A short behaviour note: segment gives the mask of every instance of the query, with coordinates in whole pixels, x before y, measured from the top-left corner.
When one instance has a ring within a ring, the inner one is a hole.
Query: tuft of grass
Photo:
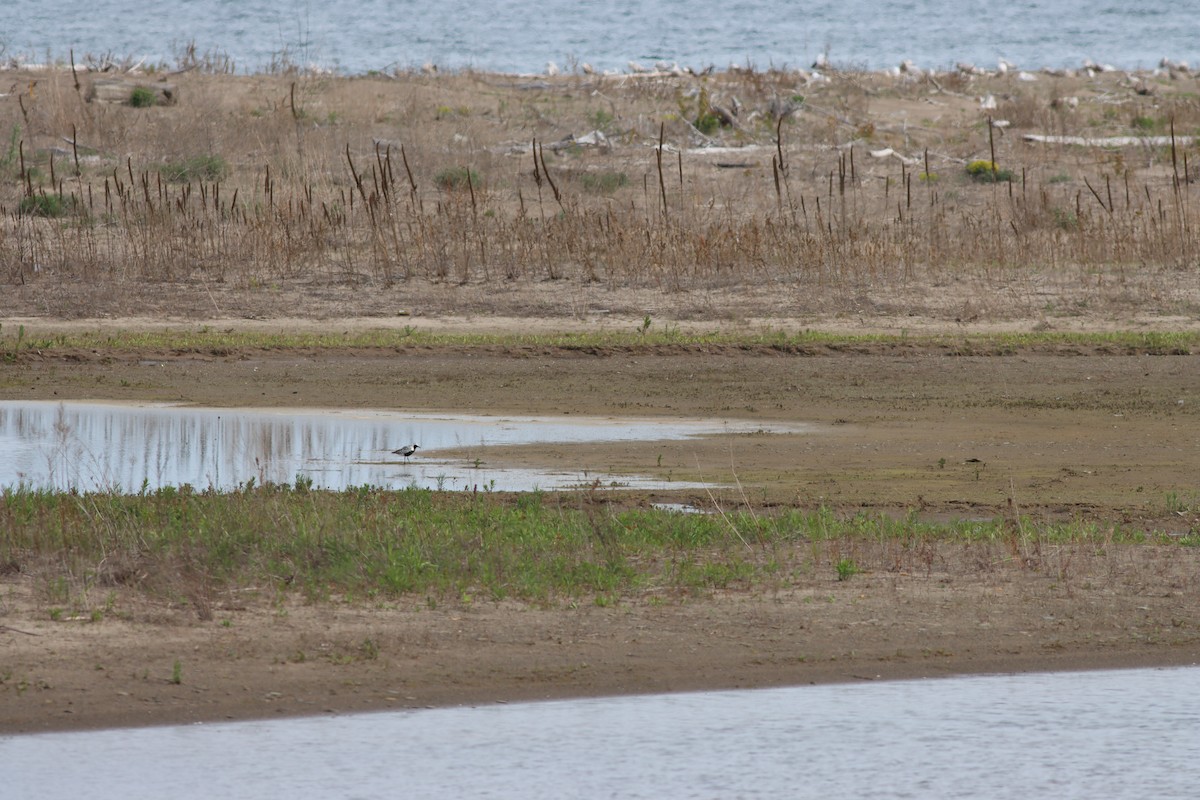
[[[853,560],[848,558],[843,558],[836,563],[835,567],[838,581],[842,582],[850,580],[854,575],[858,574],[861,570]]]
[[[158,101],[156,93],[150,88],[143,86],[137,86],[131,91],[128,103],[131,106],[137,108],[146,108],[156,106]]]
[[[475,170],[460,166],[441,170],[435,176],[435,184],[446,190],[466,189],[470,186],[478,187],[480,183],[480,176]]]
[[[1011,170],[1001,169],[991,160],[972,160],[966,167],[966,172],[972,179],[981,182],[1009,182],[1014,178]]]
[[[630,180],[625,172],[604,171],[597,173],[584,173],[580,178],[580,184],[587,191],[595,193],[610,194],[627,185]]]
[[[702,133],[706,135],[711,135],[715,133],[720,129],[722,122],[720,117],[711,111],[705,111],[698,116],[694,122],[695,127]]]
[[[1130,124],[1132,128],[1138,131],[1146,133],[1151,133],[1161,129],[1163,125],[1161,121],[1152,117],[1142,115],[1138,115],[1133,117]]]
[[[172,183],[186,183],[194,181],[218,181],[228,173],[228,165],[222,157],[217,155],[202,155],[189,158],[181,162],[174,162],[163,165],[159,170],[164,179]]]
[[[19,124],[14,124],[11,131],[8,145],[4,153],[3,157],[0,157],[0,169],[7,171],[18,164],[20,141],[20,134],[21,130]]]
[[[50,218],[56,218],[66,216],[74,206],[73,198],[56,193],[47,194],[41,193],[25,196],[19,203],[18,210],[20,214]]]
[[[614,115],[608,111],[600,109],[593,112],[589,115],[588,120],[593,128],[603,131],[607,130],[614,121]]]
[[[1078,229],[1079,225],[1079,221],[1077,216],[1073,210],[1056,207],[1054,207],[1049,210],[1053,218],[1054,225],[1065,231],[1072,231]]]

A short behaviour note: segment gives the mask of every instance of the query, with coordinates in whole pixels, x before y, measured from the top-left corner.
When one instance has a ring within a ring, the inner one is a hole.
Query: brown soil
[[[832,573],[756,589],[700,596],[625,598],[615,607],[467,603],[429,609],[420,598],[391,605],[271,603],[253,596],[220,609],[212,621],[138,597],[116,597],[123,615],[50,621],[48,604],[25,575],[0,576],[0,733],[603,694],[943,675],[947,673],[1194,663],[1200,658],[1200,549],[1167,545],[1009,544],[942,543],[922,555],[920,569],[896,567],[885,544],[853,546],[866,573],[840,583]],[[532,413],[718,417],[812,422],[812,434],[727,436],[694,441],[613,446],[513,448],[488,459],[741,483],[743,491],[637,494],[622,503],[672,499],[726,508],[747,502],[761,514],[778,505],[917,514],[921,518],[1083,519],[1106,530],[1125,525],[1193,536],[1200,526],[1198,356],[1116,355],[1098,350],[1034,349],[1004,356],[964,356],[927,346],[883,345],[784,353],[768,349],[691,347],[583,352],[542,348],[399,348],[394,350],[165,352],[31,354],[0,369],[0,398],[160,400],[223,406],[346,406]]]

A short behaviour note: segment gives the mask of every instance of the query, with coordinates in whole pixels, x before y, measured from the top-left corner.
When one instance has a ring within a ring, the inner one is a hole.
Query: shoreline
[[[971,77],[1038,76],[1049,78],[1091,77],[1102,73],[1122,73],[1132,77],[1191,76],[1198,74],[1189,61],[1166,55],[1157,58],[1154,66],[1138,63],[1131,66],[1115,60],[1084,58],[1074,64],[1019,66],[1002,57],[989,61],[990,66],[956,58],[930,66],[919,66],[906,57],[894,65],[868,67],[850,59],[844,62],[815,60],[808,68],[799,66],[759,67],[731,63],[723,67],[708,65],[699,69],[689,64],[680,65],[678,61],[651,60],[647,67],[632,59],[624,68],[596,69],[584,61],[571,68],[560,68],[554,60],[547,61],[547,68],[539,71],[508,70],[468,65],[447,66],[429,62],[404,66],[388,64],[383,67],[349,71],[315,62],[291,67],[296,74],[342,79],[473,76],[517,80],[560,79],[628,79],[773,74],[794,75],[804,80],[821,80],[828,75],[855,76],[862,78],[918,80],[963,74]],[[59,55],[47,61],[26,61],[20,56],[10,56],[0,64],[0,72],[76,73],[80,75],[179,75],[189,72],[192,68],[169,68],[165,59],[147,64],[150,57],[116,56],[108,53],[102,66],[93,67],[81,62],[72,64],[70,55]],[[262,67],[223,73],[229,77],[250,78],[278,75],[280,70]]]
[[[713,629],[711,635],[680,635],[674,630],[647,652],[628,650],[649,617],[645,608],[520,611],[511,604],[433,612],[386,612],[341,608],[309,608],[314,615],[347,615],[378,630],[382,615],[411,634],[432,638],[443,625],[461,623],[464,629],[429,646],[429,657],[395,650],[387,644],[371,660],[340,657],[347,634],[345,626],[334,635],[333,657],[301,662],[264,652],[291,639],[311,648],[322,635],[307,623],[281,637],[270,623],[256,634],[267,643],[257,655],[219,655],[212,648],[219,635],[199,624],[159,627],[140,643],[140,663],[153,663],[157,669],[124,673],[108,659],[127,642],[120,621],[93,626],[29,621],[0,628],[0,636],[17,661],[34,655],[30,650],[53,649],[59,658],[44,655],[43,677],[15,698],[11,679],[0,696],[0,736],[228,722],[594,698],[842,684],[870,681],[905,681],[988,675],[1189,667],[1200,665],[1200,642],[1153,646],[1042,645],[1033,653],[951,651],[937,646],[921,654],[885,653],[851,635],[845,645],[872,647],[816,657],[785,656],[782,647],[765,659],[744,655],[762,646],[760,636],[734,633],[747,621],[720,600],[700,602],[672,616],[692,621],[703,617]],[[553,643],[544,636],[583,627],[592,641]],[[94,651],[96,663],[88,668],[83,657],[64,664],[62,656],[80,647]],[[173,683],[169,653],[190,651],[180,662],[181,682]],[[724,640],[714,658],[697,661],[694,654],[713,646],[712,635]],[[482,639],[500,616],[505,630],[487,643]],[[42,640],[48,625],[60,629],[56,642]],[[536,637],[514,649],[511,638]],[[235,628],[249,623],[238,617]]]
[[[199,716],[185,710],[153,716],[149,721],[126,711],[113,711],[78,719],[62,719],[57,722],[15,727],[8,722],[0,722],[0,738],[145,728],[248,723],[274,720],[433,710],[447,708],[471,708],[498,705],[567,702],[577,700],[798,688],[809,686],[851,685],[866,682],[914,682],[976,677],[998,677],[1037,674],[1079,673],[1200,668],[1200,651],[1188,653],[1173,653],[1165,657],[1128,654],[1112,654],[1105,657],[1083,656],[1033,660],[1029,663],[991,662],[962,665],[931,671],[916,668],[888,667],[873,675],[838,671],[808,675],[800,681],[774,680],[759,682],[729,679],[665,689],[629,690],[577,690],[567,687],[533,696],[525,692],[483,692],[466,695],[436,695],[421,705],[403,705],[390,698],[340,708],[326,703],[326,708],[291,711],[283,707],[273,712],[233,708],[225,709],[214,716]]]

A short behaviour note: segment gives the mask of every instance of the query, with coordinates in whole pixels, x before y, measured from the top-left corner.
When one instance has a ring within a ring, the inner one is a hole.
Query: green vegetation
[[[1131,127],[1140,132],[1147,133],[1152,133],[1162,128],[1162,122],[1152,117],[1140,115],[1132,118],[1131,123]]]
[[[587,191],[594,193],[608,194],[613,192],[629,183],[628,177],[625,172],[604,171],[597,173],[584,173],[580,178],[580,184]]]
[[[53,193],[49,194],[39,193],[23,197],[18,206],[20,214],[52,218],[56,218],[68,215],[74,204],[72,198],[61,194]]]
[[[1001,169],[993,162],[988,160],[973,160],[966,167],[967,174],[973,179],[980,182],[1009,182],[1014,178],[1011,170]]]
[[[723,123],[722,117],[712,108],[708,87],[702,85],[698,93],[692,98],[681,94],[677,99],[681,118],[690,120],[691,124],[704,135],[710,136],[718,132]]]
[[[1076,230],[1079,226],[1079,221],[1077,216],[1073,210],[1055,207],[1050,209],[1055,225],[1065,231],[1069,231]]]
[[[218,181],[228,173],[228,165],[221,156],[211,155],[194,156],[182,162],[169,163],[160,167],[160,172],[165,180],[174,183],[186,183],[197,180],[208,181]]]
[[[2,158],[0,158],[0,170],[9,171],[18,164],[20,141],[20,125],[14,124],[11,131],[8,145]]]
[[[129,98],[129,105],[136,108],[147,108],[157,105],[157,95],[152,89],[142,86],[138,86],[133,89]]]
[[[835,566],[838,581],[842,582],[847,581],[861,571],[854,561],[848,558],[843,558],[837,562]]]
[[[83,349],[107,352],[154,349],[225,354],[236,348],[279,350],[306,348],[344,349],[416,346],[536,346],[570,350],[670,346],[757,348],[797,353],[869,346],[881,349],[923,346],[937,349],[948,355],[990,355],[1084,347],[1115,354],[1186,355],[1200,351],[1200,332],[1142,332],[1124,331],[1081,333],[1048,331],[1021,333],[912,335],[908,334],[846,334],[807,330],[793,331],[769,328],[756,332],[728,331],[684,332],[675,325],[655,326],[648,316],[626,333],[619,330],[536,334],[469,334],[424,332],[415,327],[336,333],[272,333],[214,329],[206,326],[195,329],[166,329],[155,331],[78,332],[41,335],[29,329],[0,329],[0,346],[12,359],[29,350],[49,353],[59,349]]]
[[[477,172],[466,167],[459,166],[441,170],[435,176],[435,183],[440,187],[447,190],[466,189],[471,186],[478,187],[480,183],[480,178]]]
[[[591,113],[588,118],[589,122],[594,129],[598,129],[605,132],[614,121],[614,115],[608,111],[600,109]]]
[[[711,110],[703,111],[695,120],[693,125],[702,133],[710,136],[717,132],[721,126],[721,118]]]
[[[203,611],[206,593],[253,586],[269,591],[296,589],[313,599],[341,596],[386,598],[413,594],[433,599],[476,597],[551,602],[564,598],[615,598],[813,579],[829,568],[844,582],[876,559],[892,568],[917,569],[937,541],[976,542],[994,548],[999,561],[1050,544],[1160,541],[1159,537],[1111,525],[1022,523],[1019,532],[1006,520],[935,523],[864,514],[842,519],[829,510],[707,515],[608,506],[604,495],[592,492],[516,496],[357,487],[341,492],[301,490],[285,485],[248,486],[229,494],[172,487],[137,495],[73,493],[11,489],[0,494],[0,560],[43,582],[48,603],[67,603],[93,589],[107,592],[122,584],[174,602],[188,602]]]

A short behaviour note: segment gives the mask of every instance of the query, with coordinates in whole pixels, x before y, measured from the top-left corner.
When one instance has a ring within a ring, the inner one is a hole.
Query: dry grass
[[[702,78],[569,76],[535,81],[492,75],[370,77],[173,75],[178,103],[147,108],[89,102],[69,73],[11,73],[11,91],[0,100],[0,281],[19,288],[17,310],[71,317],[122,310],[120,297],[187,294],[224,295],[290,286],[313,304],[274,312],[320,314],[333,295],[348,313],[377,313],[370,296],[402,286],[536,287],[548,281],[614,291],[789,291],[816,309],[953,316],[964,321],[1011,314],[1067,316],[1104,307],[1134,312],[1196,314],[1200,294],[1187,278],[1198,268],[1197,146],[1082,148],[1027,143],[1022,132],[1095,136],[1200,133],[1200,110],[1194,77],[1131,80],[1117,74],[1020,82],[1013,76],[951,76],[903,81],[878,75],[836,74],[830,83],[807,84],[798,72],[728,72]],[[1011,182],[973,182],[964,165],[990,159],[1013,176]],[[562,140],[600,129],[608,146],[587,146]],[[981,111],[978,96],[997,97],[996,111]],[[956,299],[933,308],[928,298],[938,293]],[[870,156],[888,147],[904,158]],[[1010,127],[989,129],[988,113]]]

